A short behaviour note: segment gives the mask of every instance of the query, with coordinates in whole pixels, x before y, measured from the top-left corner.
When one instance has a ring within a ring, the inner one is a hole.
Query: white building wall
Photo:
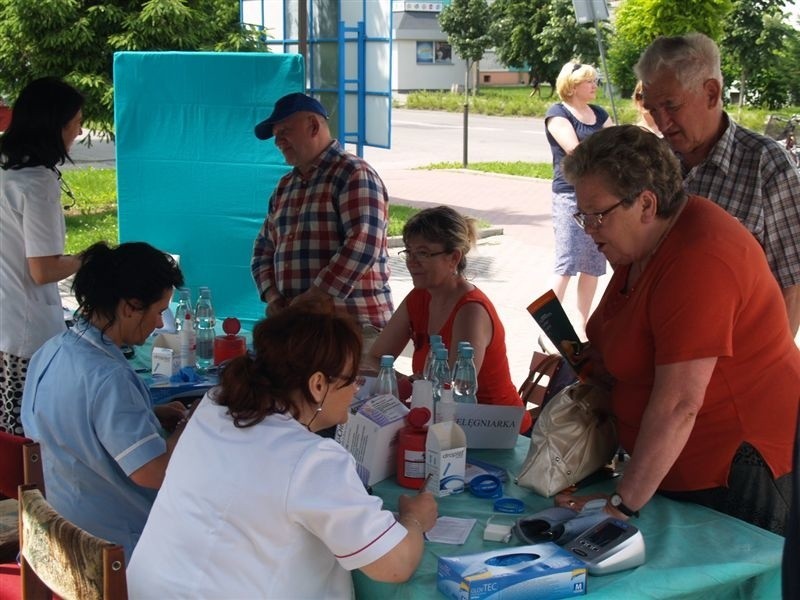
[[[392,46],[393,59],[392,80],[392,90],[396,92],[405,92],[411,90],[449,90],[455,84],[464,85],[466,63],[455,55],[451,64],[417,64],[417,40],[398,39],[394,38]],[[419,41],[426,41],[431,38],[422,37]]]

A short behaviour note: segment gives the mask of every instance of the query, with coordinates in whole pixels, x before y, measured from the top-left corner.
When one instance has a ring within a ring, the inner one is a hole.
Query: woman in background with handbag
[[[685,195],[678,159],[660,139],[639,127],[630,125],[601,130],[580,144],[563,162],[565,176],[575,185],[579,210],[575,217],[616,269],[601,301],[589,321],[587,333],[594,355],[594,373],[613,382],[611,403],[621,446],[632,455],[606,510],[619,518],[635,517],[657,491],[671,498],[702,504],[777,533],[783,533],[791,501],[792,451],[800,397],[800,353],[792,338],[783,297],[755,238],[734,218],[707,199]],[[557,503],[579,510],[588,498],[562,494]]]

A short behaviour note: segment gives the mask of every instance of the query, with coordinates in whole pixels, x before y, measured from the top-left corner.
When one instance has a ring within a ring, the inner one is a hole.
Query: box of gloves
[[[447,597],[456,600],[482,600],[490,598],[501,598],[505,600],[529,600],[533,598],[552,600],[586,594],[587,569],[585,564],[572,554],[552,542],[549,542],[461,556],[439,557],[437,584],[438,590]]]

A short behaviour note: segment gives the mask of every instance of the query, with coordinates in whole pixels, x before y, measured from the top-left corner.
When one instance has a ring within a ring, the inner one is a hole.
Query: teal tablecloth
[[[676,502],[657,496],[648,503],[634,523],[643,533],[647,549],[647,562],[638,568],[600,577],[588,577],[587,593],[592,598],[626,599],[633,598],[744,598],[749,599],[780,598],[780,567],[784,538],[739,520],[698,505]],[[357,599],[400,599],[445,598],[436,590],[437,557],[468,554],[507,546],[499,542],[485,542],[482,538],[485,521],[492,515],[492,501],[478,498],[466,493],[439,499],[439,515],[476,518],[477,522],[465,544],[458,546],[427,542],[423,559],[412,581],[399,585],[374,582],[359,571],[353,573]],[[468,455],[508,468],[511,481],[528,452],[529,438],[520,437],[514,450],[472,452]],[[509,482],[505,487],[505,494],[525,501],[527,515],[552,506],[552,500]],[[374,486],[374,493],[383,498],[387,508],[396,510],[399,495],[412,492],[395,484],[392,478]],[[611,491],[613,484],[606,482],[587,488],[587,493]],[[511,545],[521,544],[513,538]]]

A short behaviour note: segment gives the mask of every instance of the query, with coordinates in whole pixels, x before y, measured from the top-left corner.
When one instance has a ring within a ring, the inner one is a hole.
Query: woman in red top
[[[791,336],[785,304],[758,242],[738,221],[709,200],[684,193],[679,162],[665,143],[636,125],[608,128],[587,139],[563,162],[566,175],[575,184],[579,210],[575,217],[616,269],[602,299],[588,323],[587,334],[595,356],[594,374],[612,385],[612,408],[617,418],[620,443],[632,456],[606,510],[619,517],[633,516],[657,491],[672,498],[696,502],[782,534],[791,500],[792,449],[800,399],[800,353]],[[563,494],[556,502],[578,508],[586,499]]]
[[[406,247],[403,252],[414,287],[397,309],[370,350],[376,362],[382,354],[390,354],[397,357],[411,339],[414,345],[412,367],[415,374],[421,375],[428,352],[430,334],[439,334],[449,351],[451,368],[457,356],[457,342],[468,341],[474,349],[474,361],[478,375],[477,401],[483,404],[524,406],[511,379],[506,351],[504,328],[490,300],[464,276],[467,254],[477,238],[474,219],[463,216],[449,207],[441,206],[420,211],[406,223],[402,234]],[[523,433],[531,428],[531,416],[525,411],[520,429]]]

